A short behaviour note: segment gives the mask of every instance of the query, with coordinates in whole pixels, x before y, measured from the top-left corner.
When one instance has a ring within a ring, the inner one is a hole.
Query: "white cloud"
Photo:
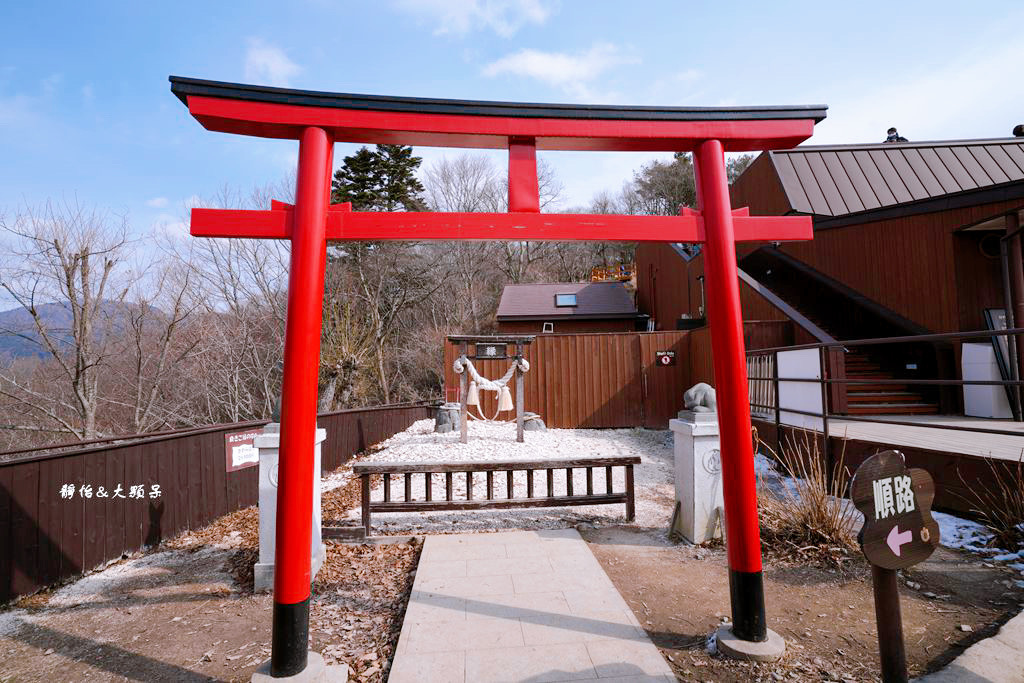
[[[542,25],[557,7],[557,2],[538,0],[397,0],[397,6],[401,9],[426,18],[436,24],[435,35],[449,34],[462,35],[477,29],[489,29],[503,37],[509,38],[527,23]]]
[[[167,207],[169,202],[166,197],[157,197],[149,199],[145,203],[145,205],[152,208],[163,208]]]
[[[573,54],[524,49],[501,58],[485,66],[481,72],[486,76],[512,75],[535,79],[578,95],[586,95],[589,91],[588,84],[612,67],[624,64],[634,64],[639,62],[639,58],[623,53],[617,46],[607,43],[599,43],[582,52]]]
[[[258,38],[250,38],[245,61],[245,77],[247,81],[272,86],[287,87],[291,79],[302,71],[301,67],[291,60],[281,48],[268,44]]]
[[[189,225],[179,218],[169,214],[162,213],[151,223],[150,230],[150,234],[161,235],[174,241],[183,240],[190,237]]]
[[[41,90],[44,96],[48,97],[56,94],[62,83],[64,77],[60,74],[52,74],[41,81]]]

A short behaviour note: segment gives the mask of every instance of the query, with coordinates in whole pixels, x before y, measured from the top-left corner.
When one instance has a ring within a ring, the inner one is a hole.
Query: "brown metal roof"
[[[793,211],[824,216],[842,216],[1017,182],[1024,181],[1024,138],[835,146],[803,146],[795,149],[768,152]]]
[[[632,318],[638,315],[632,296],[621,282],[605,283],[558,283],[512,284],[505,286],[497,311],[497,320],[542,318],[546,319],[585,318]],[[555,307],[555,294],[576,294],[576,307]]]

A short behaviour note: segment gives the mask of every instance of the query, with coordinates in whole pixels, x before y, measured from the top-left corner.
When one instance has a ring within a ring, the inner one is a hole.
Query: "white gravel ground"
[[[435,434],[433,420],[422,420],[384,442],[366,460],[377,462],[436,462],[538,460],[627,456],[641,456],[641,464],[635,468],[636,526],[667,531],[674,501],[672,436],[670,431],[641,429],[585,430],[550,429],[545,432],[526,432],[524,443],[516,443],[514,423],[470,422],[468,444],[460,444],[458,432]],[[515,528],[557,528],[581,523],[618,524],[624,522],[624,505],[607,505],[425,513],[375,513],[372,519],[374,533],[434,533],[493,530]],[[524,498],[527,494],[526,471],[514,473],[513,497]],[[425,474],[412,476],[412,497],[416,500],[425,500]],[[479,473],[473,476],[474,499],[486,499],[486,475]],[[465,475],[457,472],[453,479],[453,497],[457,500],[466,498]],[[494,498],[507,498],[506,474],[497,472],[494,477]],[[566,495],[566,470],[556,470],[554,474],[554,495]],[[586,492],[586,469],[575,469],[573,474],[574,492]],[[433,498],[444,499],[445,476],[433,475]],[[534,495],[547,493],[545,471],[536,471]],[[603,493],[606,484],[604,468],[594,470],[594,491]],[[624,491],[624,467],[613,469],[613,485],[616,492]],[[404,500],[404,482],[392,477],[392,500]],[[373,500],[383,500],[383,488],[379,484],[373,491]],[[353,510],[349,516],[357,519],[359,510]]]

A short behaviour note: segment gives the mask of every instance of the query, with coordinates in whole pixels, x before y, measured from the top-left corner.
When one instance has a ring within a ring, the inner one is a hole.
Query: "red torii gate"
[[[171,76],[171,90],[207,130],[262,137],[300,140],[295,206],[274,201],[268,211],[192,209],[192,236],[290,239],[292,243],[284,356],[271,670],[273,677],[291,676],[306,669],[310,588],[311,495],[314,480],[313,457],[326,244],[327,240],[582,240],[704,243],[708,319],[711,329],[714,374],[719,396],[718,413],[734,636],[755,643],[767,638],[745,357],[735,250],[735,242],[812,239],[810,217],[754,217],[730,207],[724,153],[793,147],[811,136],[814,124],[825,118],[825,106],[700,108],[587,106],[490,102],[354,95],[233,84]],[[348,205],[329,205],[334,142],[509,149],[509,213],[356,212]],[[699,211],[683,210],[679,216],[630,216],[539,213],[536,150],[694,152]]]

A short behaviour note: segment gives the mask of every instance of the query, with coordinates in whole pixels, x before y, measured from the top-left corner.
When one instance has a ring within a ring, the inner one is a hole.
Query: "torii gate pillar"
[[[736,258],[734,226],[729,196],[723,146],[719,140],[707,140],[694,149],[699,208],[703,212],[706,235],[704,254],[708,322],[710,327],[715,385],[720,399],[717,409],[720,437],[721,460],[730,588],[734,635],[742,640],[760,642],[767,640],[755,470],[753,464],[750,409],[748,400],[748,382]]]
[[[274,588],[271,671],[276,676],[296,674],[306,669],[311,578],[308,549],[312,530],[309,500],[320,473],[314,473],[311,459],[296,457],[314,443],[317,411],[317,375],[319,358],[322,321],[322,303],[326,255],[326,230],[333,157],[333,139],[323,128],[306,127],[300,137],[295,209],[295,226],[291,247],[282,393],[280,453],[292,456],[279,458],[276,536],[276,566]],[[293,561],[301,556],[306,561]]]

